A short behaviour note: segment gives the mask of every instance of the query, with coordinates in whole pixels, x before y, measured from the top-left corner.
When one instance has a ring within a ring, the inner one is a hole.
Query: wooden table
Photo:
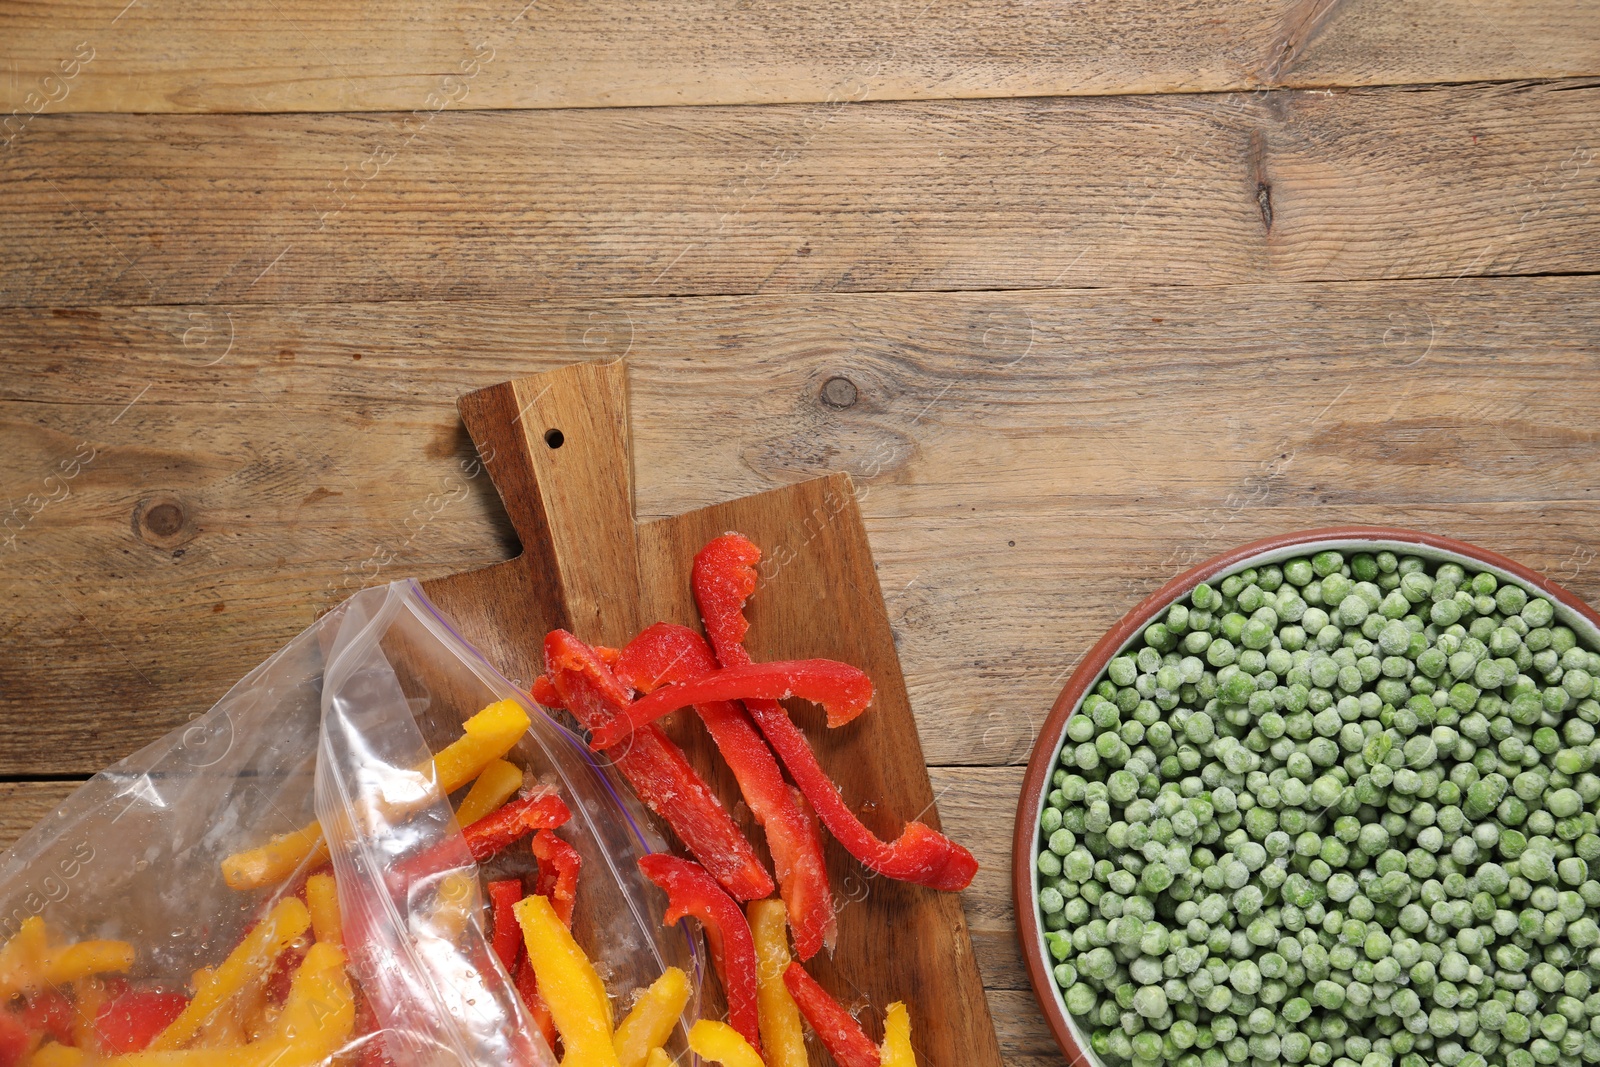
[[[767,0],[401,5],[84,0],[66,7],[0,2],[0,416],[6,508],[0,568],[0,825],[8,843],[88,774],[181,724],[350,589],[404,575],[435,576],[514,554],[514,538],[453,411],[459,393],[576,359],[627,358],[632,369],[638,515],[647,519],[833,470],[855,475],[946,823],[986,864],[965,902],[1009,1063],[1059,1063],[1021,970],[1006,889],[1012,807],[1033,735],[1066,673],[1097,634],[1179,567],[1249,537],[1334,521],[1401,523],[1483,542],[1596,597],[1600,581],[1600,1],[1227,0],[1179,9],[1161,2],[773,4]]]

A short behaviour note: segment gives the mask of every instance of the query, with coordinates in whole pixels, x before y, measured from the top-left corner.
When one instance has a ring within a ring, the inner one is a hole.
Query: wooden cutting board
[[[542,640],[548,629],[566,627],[588,642],[621,646],[646,623],[664,619],[699,627],[688,579],[693,555],[707,540],[731,529],[744,533],[763,549],[762,580],[750,607],[749,648],[756,659],[830,657],[858,665],[870,673],[878,692],[870,710],[844,729],[827,730],[820,711],[802,704],[792,709],[845,797],[880,836],[891,837],[912,817],[938,828],[938,814],[867,540],[850,481],[839,474],[644,524],[634,522],[625,365],[582,363],[463,396],[458,407],[522,543],[522,555],[500,564],[423,583],[426,592],[502,671],[524,686],[542,670]],[[909,1002],[920,1061],[928,1067],[1001,1067],[1002,1062],[959,897],[871,876],[824,832],[831,878],[839,908],[839,940],[832,960],[820,956],[807,965],[820,982],[861,1017],[871,1038],[881,1038],[882,1009],[896,999]],[[681,712],[663,723],[764,853],[762,839],[708,736],[690,712]],[[833,1062],[813,1045],[813,1063]]]

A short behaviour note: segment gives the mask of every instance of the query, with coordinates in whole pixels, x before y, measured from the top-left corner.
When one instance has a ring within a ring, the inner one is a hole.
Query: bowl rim
[[[1421,549],[1417,554],[1454,557],[1509,576],[1551,600],[1565,621],[1583,624],[1593,641],[1600,633],[1600,613],[1560,584],[1504,555],[1452,537],[1400,527],[1347,525],[1315,528],[1267,536],[1224,551],[1178,574],[1136,604],[1087,651],[1061,690],[1035,740],[1019,795],[1013,836],[1012,885],[1017,938],[1035,998],[1059,1047],[1073,1065],[1102,1063],[1080,1038],[1054,982],[1035,901],[1034,843],[1048,779],[1068,720],[1111,660],[1169,606],[1200,583],[1272,554],[1298,555],[1311,546],[1338,547],[1362,543]]]

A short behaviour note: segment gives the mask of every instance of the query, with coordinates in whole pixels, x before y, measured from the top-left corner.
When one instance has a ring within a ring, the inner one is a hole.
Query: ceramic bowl
[[[1274,563],[1328,549],[1350,553],[1389,550],[1439,562],[1456,561],[1471,571],[1486,570],[1547,597],[1556,608],[1556,620],[1572,628],[1593,648],[1600,648],[1600,614],[1561,586],[1503,555],[1448,537],[1397,528],[1352,526],[1309,530],[1266,538],[1229,550],[1175,577],[1137,605],[1093,646],[1062,689],[1036,741],[1022,787],[1014,832],[1013,890],[1019,940],[1034,992],[1058,1044],[1072,1064],[1099,1064],[1099,1058],[1090,1050],[1087,1032],[1072,1018],[1054,981],[1037,900],[1038,880],[1034,859],[1040,844],[1039,824],[1053,768],[1064,739],[1067,721],[1101,677],[1112,659],[1139,640],[1143,630],[1199,584],[1248,567]]]

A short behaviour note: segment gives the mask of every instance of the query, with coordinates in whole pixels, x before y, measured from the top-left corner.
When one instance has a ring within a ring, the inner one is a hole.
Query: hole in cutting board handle
[[[557,449],[562,447],[565,439],[563,432],[559,429],[552,428],[546,431],[544,435],[544,440],[548,447],[552,449]]]

